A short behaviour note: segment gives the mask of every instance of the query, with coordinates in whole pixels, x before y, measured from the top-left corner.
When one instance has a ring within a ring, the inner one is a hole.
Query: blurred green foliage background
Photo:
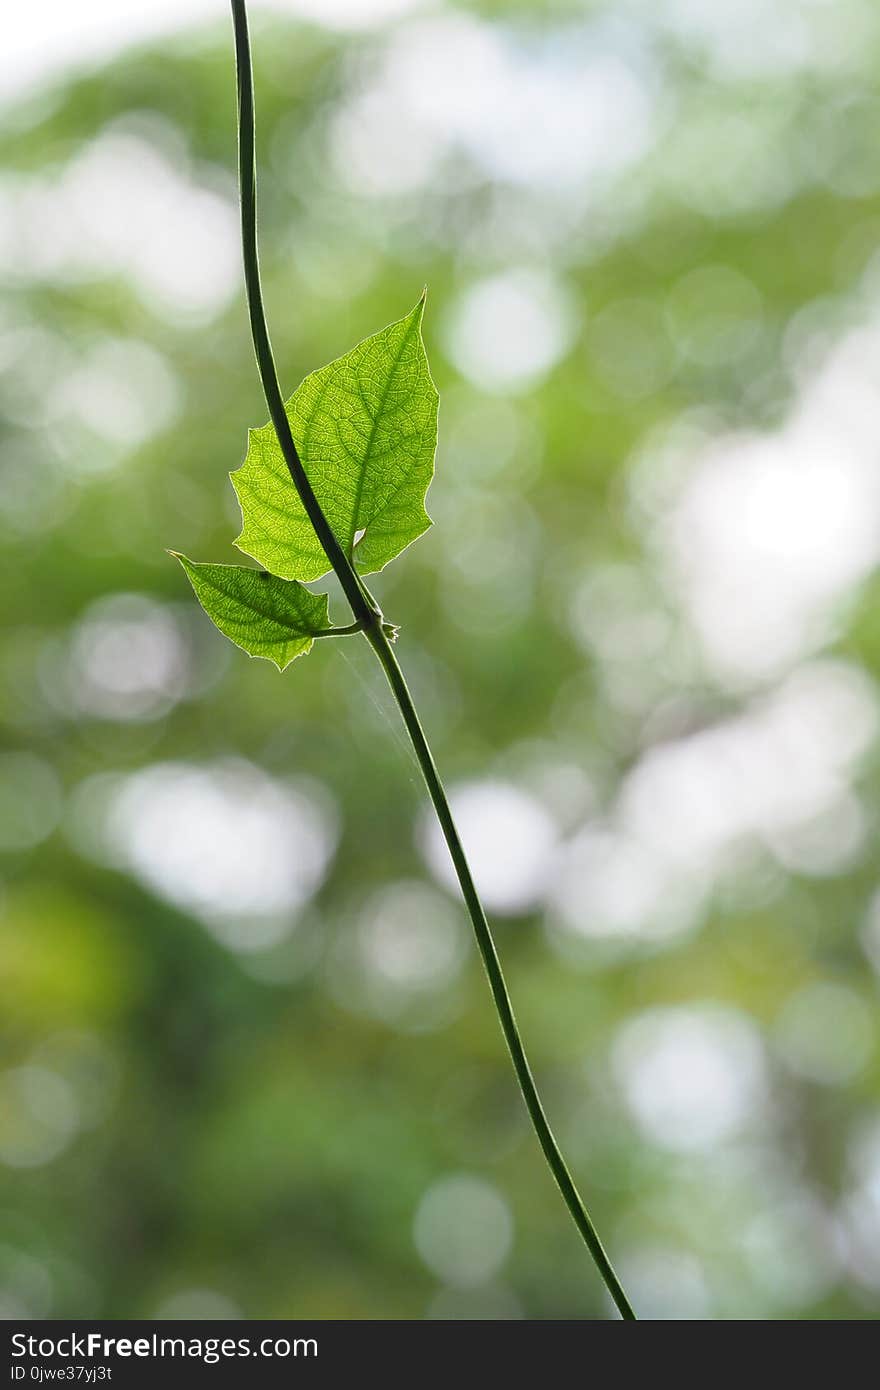
[[[285,388],[408,309],[428,282],[427,347],[441,395],[441,443],[429,507],[437,525],[376,583],[482,882],[528,1048],[563,1148],[640,1313],[653,1318],[872,1318],[880,1306],[880,903],[877,893],[880,492],[880,10],[869,0],[621,3],[335,4],[319,23],[256,13],[254,27],[264,286]],[[612,1311],[530,1135],[464,917],[379,671],[363,642],[323,644],[283,676],[229,647],[200,613],[166,547],[231,563],[238,516],[226,474],[242,460],[247,426],[265,421],[239,282],[231,33],[217,20],[25,92],[4,107],[0,191],[0,504],[5,621],[0,666],[0,843],[5,861],[0,922],[0,1305],[7,1317],[607,1317]]]

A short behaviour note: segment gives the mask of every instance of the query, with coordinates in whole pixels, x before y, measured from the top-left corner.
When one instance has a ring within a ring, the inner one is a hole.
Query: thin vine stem
[[[262,299],[257,240],[255,132],[253,81],[248,24],[245,0],[232,0],[237,76],[238,110],[239,172],[242,247],[247,300],[254,348],[268,409],[284,458],[309,519],[338,578],[355,617],[365,629],[381,624],[381,613],[371,605],[348,557],[328,523],[300,460],[284,407]]]
[[[635,1315],[566,1165],[545,1113],[523,1045],[492,933],[482,906],[438,770],[402,670],[393,651],[382,634],[368,632],[367,636],[384,670],[414,748],[439,823],[451,856],[486,971],[501,1026],[523,1097],[544,1155],[571,1215],[622,1317],[634,1320]]]
[[[242,241],[248,306],[258,368],[270,414],[290,475],[353,612],[354,622],[346,631],[362,630],[380,662],[404,722],[453,863],[490,986],[501,1028],[529,1116],[549,1167],[569,1211],[623,1320],[635,1320],[634,1312],[572,1178],[547,1119],[523,1045],[496,948],[434,758],[404,676],[391,645],[379,607],[330,528],[299,458],[284,408],[263,305],[257,249],[256,192],[253,79],[245,0],[232,0],[237,72]]]

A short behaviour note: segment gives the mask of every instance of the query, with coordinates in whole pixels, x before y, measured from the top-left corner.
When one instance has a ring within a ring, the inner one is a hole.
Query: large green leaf
[[[314,595],[302,585],[253,568],[207,563],[196,563],[176,552],[171,552],[180,562],[187,574],[201,606],[220,631],[252,656],[268,658],[282,671],[295,658],[310,651],[315,633],[328,629],[328,595]]]
[[[305,378],[286,405],[291,431],[311,484],[334,533],[358,570],[365,574],[381,569],[432,524],[423,502],[432,477],[437,434],[438,394],[431,378],[421,334],[424,296],[407,316],[361,342],[347,354]],[[291,480],[272,424],[250,431],[246,459],[232,477],[243,515],[243,528],[235,544],[275,575],[306,581],[318,579],[330,566]]]

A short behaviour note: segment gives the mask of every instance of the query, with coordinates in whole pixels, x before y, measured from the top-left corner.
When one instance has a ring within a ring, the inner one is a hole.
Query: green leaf
[[[222,633],[252,656],[268,658],[282,671],[293,659],[310,651],[315,633],[328,629],[328,596],[314,594],[300,584],[252,568],[208,563],[196,563],[176,552],[170,552],[181,564],[203,609]]]
[[[423,504],[433,473],[437,431],[438,396],[430,374],[421,334],[424,296],[409,314],[361,343],[344,356],[306,377],[285,407],[302,463],[333,532],[357,569],[365,574],[380,570],[432,524]],[[250,431],[246,461],[231,476],[242,510],[243,528],[235,544],[275,575],[307,581],[321,577],[331,568],[293,484],[271,424]]]

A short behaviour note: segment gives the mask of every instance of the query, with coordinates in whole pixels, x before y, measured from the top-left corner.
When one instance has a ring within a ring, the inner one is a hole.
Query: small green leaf
[[[344,356],[305,378],[285,407],[302,463],[332,530],[357,569],[365,575],[381,569],[432,524],[423,504],[433,473],[437,433],[438,396],[430,374],[421,334],[424,296],[409,314],[361,343]],[[271,424],[250,431],[246,460],[231,477],[242,510],[243,528],[235,544],[271,572],[289,579],[315,580],[331,568],[293,484]]]
[[[176,552],[170,552],[181,564],[203,609],[222,633],[251,655],[271,659],[281,671],[294,659],[310,650],[314,635],[328,627],[328,596],[314,594],[300,584],[252,568],[208,563],[196,563]]]

